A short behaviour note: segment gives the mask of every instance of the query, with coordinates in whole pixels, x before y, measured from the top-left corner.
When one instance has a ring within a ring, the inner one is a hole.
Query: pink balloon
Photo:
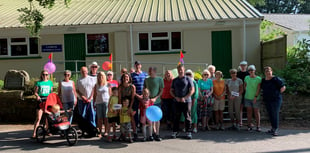
[[[112,67],[112,65],[110,61],[105,61],[102,65],[102,69],[106,71],[110,70]]]
[[[56,68],[55,64],[53,62],[49,62],[44,65],[44,70],[47,70],[49,74],[51,74],[55,72]]]

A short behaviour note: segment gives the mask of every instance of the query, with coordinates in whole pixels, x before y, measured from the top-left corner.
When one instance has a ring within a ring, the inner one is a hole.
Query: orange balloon
[[[102,69],[106,71],[110,70],[112,66],[111,62],[107,61],[105,61],[104,63],[103,61],[102,68]]]

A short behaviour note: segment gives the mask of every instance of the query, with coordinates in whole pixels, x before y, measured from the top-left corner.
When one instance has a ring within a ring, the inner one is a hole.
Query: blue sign
[[[60,44],[56,44],[58,45],[42,45],[42,52],[62,52],[62,45]]]

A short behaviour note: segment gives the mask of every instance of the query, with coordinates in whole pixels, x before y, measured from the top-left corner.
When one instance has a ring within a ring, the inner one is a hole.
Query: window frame
[[[84,55],[89,56],[93,56],[100,55],[98,56],[103,55],[107,55],[111,53],[110,46],[110,33],[106,32],[108,33],[101,32],[99,33],[85,33],[85,45],[86,49],[85,47],[86,54]],[[108,52],[106,53],[89,53],[88,50],[88,42],[87,35],[93,35],[95,34],[107,34],[108,36]]]
[[[169,52],[173,52],[177,51],[182,50],[183,46],[182,41],[183,40],[182,38],[183,34],[182,31],[156,31],[152,32],[138,32],[137,35],[137,47],[138,53],[152,53]],[[159,51],[152,51],[152,40],[166,40],[168,39],[169,50]],[[172,49],[172,32],[180,32],[181,46],[181,48],[179,49]],[[148,35],[148,50],[140,50],[140,37],[139,39],[140,34],[145,34],[147,33]],[[168,33],[167,37],[154,37],[153,39],[152,34],[154,33]]]
[[[9,57],[15,58],[16,57],[35,57],[39,56],[40,48],[39,49],[40,44],[38,41],[38,53],[36,54],[30,54],[30,38],[36,38],[34,37],[21,37],[17,36],[15,37],[8,37],[4,38],[0,37],[0,39],[6,39],[7,41],[7,46],[8,52],[7,50],[8,54],[6,55],[0,55],[0,58]],[[11,46],[13,45],[26,45],[27,47],[27,55],[24,55],[12,56],[12,48]],[[12,38],[13,39],[15,38],[25,38],[25,42],[12,42]],[[40,39],[38,38],[37,38],[38,40]]]

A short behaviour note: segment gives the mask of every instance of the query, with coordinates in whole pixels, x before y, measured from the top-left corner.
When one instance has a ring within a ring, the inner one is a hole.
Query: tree
[[[294,13],[292,14],[303,13],[309,13],[310,11],[310,4],[309,0],[248,0],[248,2],[261,12],[264,13],[283,13],[287,14]],[[265,2],[262,2],[263,1]]]
[[[41,7],[47,9],[52,9],[52,8],[55,4],[55,0],[28,0],[29,4],[29,7],[26,7],[18,9],[19,12],[21,12],[21,14],[18,19],[22,24],[24,24],[29,31],[32,36],[38,36],[40,31],[41,30],[43,26],[42,23],[44,19],[44,17],[42,13],[38,10],[36,6]],[[67,7],[70,2],[72,0],[64,0],[64,3]],[[39,3],[38,4],[37,6],[35,2]]]

